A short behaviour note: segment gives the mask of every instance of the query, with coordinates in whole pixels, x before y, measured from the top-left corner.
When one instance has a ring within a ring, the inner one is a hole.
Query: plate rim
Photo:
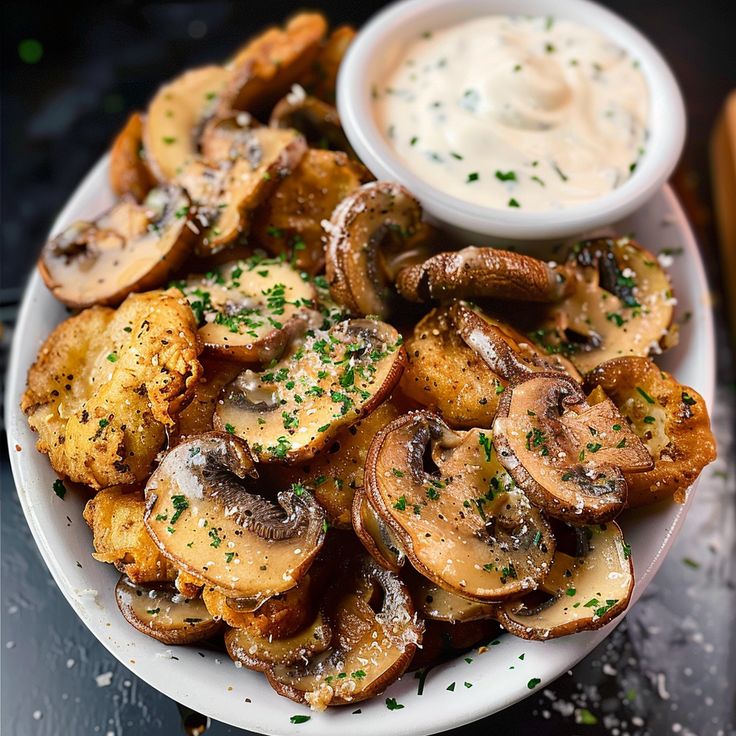
[[[36,268],[25,285],[21,306],[15,325],[6,375],[5,422],[13,480],[25,518],[45,565],[64,597],[92,635],[124,666],[156,690],[177,702],[197,702],[198,710],[215,719],[233,726],[276,736],[294,731],[288,727],[287,710],[290,704],[296,711],[304,707],[284,699],[284,727],[280,726],[273,715],[266,721],[254,717],[246,723],[235,716],[244,709],[231,706],[224,712],[208,712],[206,696],[180,687],[181,676],[157,679],[136,661],[131,662],[124,644],[106,636],[102,626],[94,620],[89,609],[74,594],[74,587],[54,554],[35,510],[32,496],[38,488],[23,488],[21,466],[27,453],[14,452],[17,429],[25,419],[17,403],[25,385],[25,373],[21,364],[19,345],[38,289],[45,288]],[[576,653],[542,679],[543,685],[547,686],[586,656],[613,631],[644,592],[664,560],[667,552],[677,536],[695,496],[697,481],[688,492],[686,502],[679,507],[648,566],[637,575],[636,586],[626,612],[601,630],[575,634]],[[398,736],[422,736],[462,726],[501,711],[531,695],[535,690],[521,691],[517,688],[509,688],[508,695],[489,707],[481,696],[461,701],[463,705],[436,713],[430,726],[424,718],[420,724],[412,720],[398,719],[392,722],[392,731]],[[708,294],[708,285],[703,260],[690,224],[678,199],[669,184],[665,184],[661,191],[676,218],[685,250],[691,258],[698,293]],[[712,309],[705,305],[704,310],[704,339],[710,366],[703,374],[699,389],[708,406],[713,406],[716,367],[715,330]],[[88,190],[92,181],[104,175],[109,163],[109,154],[104,154],[87,173],[54,221],[49,233],[55,234],[79,203],[89,198]],[[310,713],[312,720],[302,725],[302,731],[328,728],[326,721]],[[383,721],[380,717],[355,723],[355,734],[371,733],[364,725]]]

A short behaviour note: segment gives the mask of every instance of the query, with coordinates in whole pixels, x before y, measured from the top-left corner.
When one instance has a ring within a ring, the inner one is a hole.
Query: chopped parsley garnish
[[[691,397],[687,392],[683,392],[681,396],[683,403],[689,406],[695,405],[697,403],[696,400]]]
[[[307,722],[311,720],[311,716],[305,715],[294,715],[290,717],[290,723],[295,724],[302,724]]]
[[[520,208],[521,206],[519,202],[514,198],[513,197],[509,199],[508,203],[508,207],[513,208]]]
[[[510,171],[504,172],[497,170],[495,174],[496,179],[503,182],[512,181],[517,181],[517,176],[514,171]]]
[[[528,689],[532,690],[536,687],[541,683],[541,679],[539,678],[532,678],[528,681],[527,685]]]
[[[396,502],[393,504],[393,508],[400,511],[405,511],[407,503],[406,498],[403,494],[402,496],[398,498]]]
[[[397,702],[395,698],[386,698],[385,702],[386,706],[389,710],[395,710],[402,709],[406,706]]]
[[[644,398],[647,403],[651,404],[655,404],[655,400],[642,388],[638,386],[637,385],[636,390],[643,398]]]
[[[219,536],[217,531],[214,527],[209,530],[209,536],[211,539],[210,546],[216,549],[222,544],[222,540]]]
[[[229,423],[225,423],[225,428],[226,432],[230,434],[234,434],[235,433],[235,429],[233,425]]]
[[[395,477],[399,478],[403,478],[404,476],[404,472],[396,468],[392,468],[392,473]]]
[[[483,449],[485,453],[485,458],[488,463],[491,459],[492,449],[492,443],[490,437],[481,431],[479,434],[479,444]]]
[[[478,172],[472,172],[467,175],[466,183],[471,183],[479,180],[480,176]]]
[[[184,495],[172,495],[172,503],[175,510],[170,522],[173,526],[180,517],[184,510],[185,510],[189,507],[189,503]]]
[[[53,482],[53,491],[60,499],[64,499],[67,490],[63,482],[59,478]]]

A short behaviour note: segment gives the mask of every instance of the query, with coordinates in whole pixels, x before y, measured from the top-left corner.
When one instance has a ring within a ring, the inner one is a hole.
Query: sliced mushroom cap
[[[233,160],[226,160],[214,165],[202,160],[195,160],[185,166],[177,176],[177,181],[185,188],[196,205],[198,226],[203,231],[201,250],[203,255],[217,252],[249,230],[251,214],[273,191],[279,180],[293,171],[306,150],[306,141],[294,131],[280,130],[262,127],[248,130],[243,143],[243,152]]]
[[[505,384],[492,371],[476,350],[471,349],[461,336],[448,308],[444,306],[434,309],[418,322],[413,332],[406,340],[407,366],[400,383],[400,388],[406,396],[425,407],[438,411],[444,420],[454,428],[490,427]]]
[[[510,381],[534,372],[545,371],[562,371],[576,380],[582,378],[572,363],[560,355],[548,355],[539,350],[534,344],[508,324],[497,320],[464,302],[457,302],[451,305],[449,312],[460,336],[482,358],[504,386]]]
[[[350,528],[354,493],[363,486],[364,466],[370,444],[376,433],[399,415],[399,410],[391,400],[385,402],[352,426],[342,429],[335,437],[333,442],[311,460],[303,464],[292,466],[267,465],[260,472],[266,479],[275,481],[276,487],[303,486],[311,493],[326,512],[331,527]]]
[[[95,304],[118,305],[130,292],[151,290],[159,285],[184,262],[196,240],[189,211],[190,201],[185,192],[176,186],[151,190],[142,205],[129,198],[123,199],[93,222],[78,221],[45,244],[38,264],[40,275],[55,297],[71,308],[84,308]]]
[[[634,573],[629,547],[625,543],[620,527],[614,521],[603,525],[583,528],[588,536],[587,550],[580,556],[571,556],[558,550],[549,574],[542,585],[542,589],[551,596],[539,603],[524,599],[505,602],[498,607],[498,619],[502,626],[514,635],[525,639],[546,640],[586,630],[599,629],[621,614],[627,608],[634,586]]]
[[[318,149],[331,149],[345,152],[355,157],[349,142],[342,128],[337,110],[331,105],[315,97],[309,96],[300,85],[295,85],[289,93],[277,103],[272,112],[269,122],[271,127],[296,129],[302,134],[310,145]]]
[[[442,587],[474,600],[491,601],[501,600],[535,588],[548,572],[555,546],[555,540],[544,517],[513,484],[492,453],[491,434],[480,430],[456,434],[431,412],[420,411],[411,413],[393,422],[378,434],[371,446],[366,463],[365,484],[368,500],[374,509],[396,534],[410,562],[422,574]],[[438,472],[428,472],[425,468],[433,462]]]
[[[257,145],[257,140],[252,135],[253,129],[261,127],[260,123],[247,112],[239,111],[226,112],[209,118],[203,126],[199,144],[202,159],[209,164],[215,166],[219,163],[228,161],[232,162],[241,157],[249,157],[249,148]]]
[[[395,183],[382,181],[367,184],[343,200],[334,210],[327,230],[328,236],[326,248],[326,275],[333,298],[357,315],[376,315],[384,317],[390,312],[392,269],[389,260],[406,251],[409,238],[420,228],[422,213],[419,203],[405,188]]]
[[[305,627],[290,636],[283,638],[265,637],[250,629],[232,628],[225,635],[225,643],[228,653],[232,659],[251,669],[262,671],[278,665],[284,666],[303,661],[323,652],[329,647],[332,640],[332,631],[322,612],[318,611],[311,622]]]
[[[405,299],[416,302],[441,301],[453,298],[487,298],[539,302],[553,302],[561,300],[569,291],[570,285],[565,271],[533,257],[513,252],[492,248],[470,246],[459,251],[436,254],[422,263],[402,269],[396,279],[396,288]]]
[[[130,115],[124,127],[116,137],[110,149],[109,178],[112,190],[119,198],[130,194],[137,202],[142,202],[148,193],[156,185],[156,179],[148,167],[142,142],[143,128],[143,118],[140,113],[135,112]]]
[[[326,102],[333,105],[336,103],[336,83],[338,72],[345,54],[356,34],[356,30],[348,24],[335,28],[321,46],[317,57],[310,70],[301,80],[304,87],[309,93]]]
[[[365,168],[342,152],[308,149],[292,173],[280,180],[272,194],[258,209],[253,218],[252,236],[255,241],[277,256],[285,256],[299,269],[314,275],[322,270],[325,261],[323,221],[330,218],[335,207],[346,197],[358,189],[370,176]]]
[[[147,163],[159,180],[164,182],[173,181],[187,165],[198,157],[197,142],[205,119],[213,113],[217,103],[217,99],[228,77],[228,71],[221,66],[211,65],[188,71],[160,88],[150,103],[146,114],[143,136]]]
[[[147,511],[145,521],[149,532],[163,553],[182,569],[234,598],[251,600],[254,608],[269,597],[294,587],[307,571],[324,540],[324,513],[308,493],[279,492],[276,503],[253,490],[257,475],[247,444],[236,437],[214,432],[189,439],[168,452],[146,486]]]
[[[307,702],[314,710],[322,710],[328,706],[358,702],[381,692],[406,670],[421,639],[423,627],[415,615],[411,599],[404,585],[398,577],[380,567],[368,555],[358,555],[348,559],[325,595],[322,610],[332,630],[332,638],[328,649],[288,665],[276,665],[265,671],[270,683],[278,693],[299,702]]]
[[[222,630],[223,624],[210,615],[201,599],[188,599],[178,593],[173,586],[161,587],[146,587],[132,583],[124,574],[118,582],[115,589],[116,602],[124,618],[139,631],[166,644],[182,645],[195,643],[210,638]]]
[[[599,523],[613,519],[625,506],[627,486],[622,471],[642,471],[651,468],[652,462],[645,447],[613,404],[609,400],[590,406],[579,384],[562,374],[539,373],[522,380],[506,390],[501,400],[493,427],[493,439],[499,461],[533,502],[554,517],[574,523]]]
[[[632,429],[645,445],[654,462],[654,468],[647,472],[626,474],[628,489],[628,507],[635,507],[658,502],[675,494],[675,500],[682,501],[687,488],[691,486],[704,467],[716,458],[716,442],[711,430],[707,407],[702,397],[693,389],[678,383],[671,375],[662,370],[649,359],[640,357],[615,358],[602,364],[586,376],[585,389],[592,392],[589,400],[592,404],[609,396],[628,421]]]
[[[405,558],[403,547],[392,527],[384,521],[369,502],[365,490],[361,487],[354,496],[352,510],[352,521],[353,529],[365,548],[382,567],[393,572],[399,572],[403,565]]]
[[[625,237],[617,239],[597,239],[580,243],[573,248],[567,260],[567,269],[574,287],[568,297],[549,309],[540,327],[532,336],[547,351],[566,354],[581,372],[586,372],[607,359],[627,355],[643,356],[659,352],[667,337],[672,320],[674,300],[669,279],[654,256],[633,240]]]
[[[203,275],[193,275],[179,285],[191,304],[200,325],[199,334],[206,349],[226,359],[249,363],[266,363],[279,358],[292,339],[305,330],[316,296],[313,286],[288,264],[272,259],[253,258],[246,261],[236,261],[226,264]]]
[[[249,42],[228,65],[228,81],[222,96],[221,105],[238,110],[245,110],[254,114],[264,113],[279,99],[308,71],[318,55],[321,42],[327,30],[327,22],[321,14],[303,12],[292,17],[283,28],[271,27]]]
[[[497,610],[497,604],[489,604],[464,598],[435,584],[411,568],[404,571],[404,577],[418,611],[424,618],[437,621],[444,621],[452,623],[473,621],[494,618]]]
[[[247,369],[224,389],[215,416],[215,426],[247,439],[260,462],[281,462],[292,463],[307,460],[334,441],[339,431],[368,414],[388,396],[399,379],[405,360],[400,336],[391,325],[371,320],[350,320],[337,324],[327,331],[309,331],[303,344],[268,370],[258,373]]]

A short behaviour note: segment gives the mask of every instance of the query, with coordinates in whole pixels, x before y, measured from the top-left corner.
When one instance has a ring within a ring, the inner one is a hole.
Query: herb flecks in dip
[[[384,83],[372,90],[378,122],[394,149],[416,174],[444,192],[467,201],[493,207],[526,210],[557,210],[594,200],[621,185],[633,174],[646,146],[649,91],[637,61],[598,31],[569,21],[537,17],[484,16],[435,32],[419,32]]]

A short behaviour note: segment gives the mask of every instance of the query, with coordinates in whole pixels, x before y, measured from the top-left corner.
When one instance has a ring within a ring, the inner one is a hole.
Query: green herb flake
[[[231,434],[235,434],[235,429],[233,425],[229,423],[225,423],[225,429],[227,433]]]
[[[387,709],[392,710],[390,711],[402,709],[406,706],[397,702],[395,698],[385,698],[385,702]]]
[[[528,689],[532,690],[538,686],[541,682],[541,678],[532,678],[528,681],[527,685]]]
[[[516,173],[513,171],[502,172],[504,171],[497,170],[495,173],[495,178],[502,182],[513,181],[515,182],[518,181]]]
[[[478,172],[472,172],[467,175],[466,183],[471,183],[479,180],[480,176]]]
[[[63,482],[59,478],[53,482],[53,491],[60,499],[64,499],[67,490]]]
[[[296,725],[305,723],[311,720],[311,716],[305,715],[294,715],[290,717],[290,723]]]
[[[645,400],[649,404],[655,404],[655,400],[641,387],[637,386],[636,390]]]

